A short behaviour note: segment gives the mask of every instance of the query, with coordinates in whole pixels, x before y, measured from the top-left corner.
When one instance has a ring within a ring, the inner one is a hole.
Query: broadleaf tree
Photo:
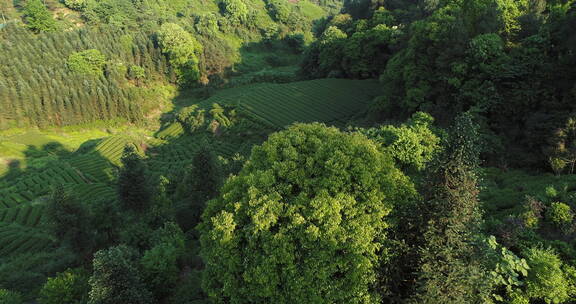
[[[218,198],[209,202],[198,229],[201,231],[201,254],[205,263],[203,288],[215,303],[379,303],[379,296],[375,289],[377,274],[376,267],[387,259],[383,251],[388,224],[386,218],[395,204],[402,204],[415,195],[414,187],[407,177],[395,167],[392,158],[379,150],[378,146],[363,135],[342,133],[338,129],[316,124],[297,124],[284,131],[271,135],[265,143],[255,148],[239,174],[227,180]]]

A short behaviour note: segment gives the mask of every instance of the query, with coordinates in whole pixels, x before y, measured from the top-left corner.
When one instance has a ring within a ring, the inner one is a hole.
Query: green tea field
[[[342,126],[356,113],[364,111],[374,96],[379,93],[377,81],[366,81],[331,79],[323,79],[282,84],[258,84],[223,90],[193,106],[183,109],[180,114],[191,115],[203,110],[210,114],[203,118],[201,126],[190,132],[177,120],[168,122],[163,129],[152,136],[143,130],[136,132],[94,130],[83,132],[31,131],[20,133],[14,132],[0,136],[0,159],[2,163],[0,174],[0,258],[32,250],[42,250],[53,244],[45,231],[42,218],[45,202],[54,185],[61,184],[71,190],[78,199],[88,203],[95,198],[113,198],[115,194],[114,182],[124,146],[133,144],[139,153],[144,155],[150,171],[156,175],[172,175],[186,168],[200,147],[209,143],[224,167],[233,172],[255,144],[264,140],[267,134],[296,122],[309,122],[316,121]],[[229,120],[230,126],[221,134],[216,134],[210,128],[210,122],[219,119]],[[223,107],[223,113],[216,113],[212,108],[215,103]]]

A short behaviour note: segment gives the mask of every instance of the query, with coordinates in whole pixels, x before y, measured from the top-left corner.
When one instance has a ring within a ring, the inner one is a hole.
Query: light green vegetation
[[[416,192],[408,178],[395,168],[392,158],[378,149],[374,142],[359,134],[348,134],[321,124],[295,124],[286,130],[272,135],[263,145],[255,147],[239,174],[229,179],[223,187],[221,198],[209,202],[200,225],[202,256],[206,264],[203,287],[214,303],[228,303],[227,299],[235,303],[379,303],[379,296],[371,288],[376,280],[376,271],[381,257],[379,251],[388,224],[386,218],[393,205],[407,203]]]
[[[201,109],[206,113],[202,126],[191,133],[186,131],[187,126],[178,120],[169,123],[159,132],[154,135],[149,131],[128,126],[103,129],[94,128],[78,131],[73,127],[49,130],[13,130],[0,133],[0,158],[4,161],[0,189],[0,257],[51,247],[51,240],[44,231],[42,217],[46,198],[55,185],[62,184],[81,200],[113,198],[115,193],[113,184],[124,146],[132,143],[141,155],[147,155],[145,160],[154,175],[168,175],[178,173],[189,165],[195,153],[209,141],[221,164],[228,171],[237,171],[254,144],[261,143],[267,134],[295,122],[321,121],[341,126],[353,115],[366,109],[372,97],[378,94],[377,82],[327,79],[283,84],[258,84],[223,90],[194,106],[181,109],[178,116],[183,117]],[[214,120],[222,122],[220,132],[209,127]],[[181,102],[199,100],[196,96]]]
[[[183,109],[180,113],[180,122],[187,123],[189,118],[205,111],[213,108],[215,104],[232,109],[240,115],[269,128],[278,129],[295,122],[324,122],[342,126],[349,119],[367,109],[373,97],[379,93],[378,82],[371,80],[360,81],[356,80],[328,79],[306,81],[281,84],[262,83],[219,91],[209,98],[196,105]],[[173,131],[177,133],[178,127],[169,127]]]
[[[50,130],[13,130],[0,132],[0,177],[9,173],[9,168],[17,163],[17,169],[22,170],[28,167],[37,168],[41,168],[48,162],[57,158],[59,154],[65,154],[74,152],[83,144],[96,140],[105,138],[117,133],[123,133],[127,131],[127,127],[101,129],[93,128],[80,131],[73,127]],[[146,131],[142,129],[141,130],[133,129],[129,133],[144,135]]]

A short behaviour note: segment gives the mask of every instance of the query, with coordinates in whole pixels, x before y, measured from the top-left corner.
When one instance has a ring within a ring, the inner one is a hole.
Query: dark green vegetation
[[[414,1],[158,0],[0,0],[0,303],[20,304],[189,303],[499,303],[528,304],[576,302],[576,116],[576,2],[569,0],[418,0]]]

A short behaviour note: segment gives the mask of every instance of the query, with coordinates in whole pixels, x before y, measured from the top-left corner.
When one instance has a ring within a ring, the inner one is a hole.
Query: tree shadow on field
[[[25,151],[23,151],[24,158],[20,159],[12,159],[8,161],[8,168],[6,173],[0,177],[0,183],[3,187],[0,190],[0,200],[8,194],[6,192],[14,191],[27,192],[26,199],[31,201],[49,194],[52,187],[60,183],[73,185],[77,183],[109,183],[111,180],[100,180],[92,175],[104,175],[98,168],[92,167],[90,173],[84,171],[89,168],[91,162],[102,163],[112,163],[93,148],[101,140],[92,140],[85,143],[75,151],[71,151],[58,142],[54,141],[41,145],[28,145]],[[31,191],[32,188],[42,188],[42,190]]]
[[[14,234],[0,233],[0,287],[20,292],[27,300],[31,300],[48,277],[65,270],[76,262],[76,257],[72,252],[59,248],[57,244],[50,241],[47,228],[42,219],[46,201],[55,185],[61,184],[70,190],[79,187],[92,187],[88,184],[101,185],[101,181],[88,177],[79,166],[82,162],[79,158],[86,154],[71,151],[58,142],[49,142],[42,145],[29,145],[23,153],[24,158],[11,160],[8,164],[8,170],[0,179],[0,231],[20,231],[18,237],[14,238]],[[88,168],[91,160],[98,162],[108,161],[95,150],[89,152],[90,157],[87,161]],[[82,197],[81,201],[88,204],[93,197]],[[16,214],[16,216],[6,217],[1,214]]]

